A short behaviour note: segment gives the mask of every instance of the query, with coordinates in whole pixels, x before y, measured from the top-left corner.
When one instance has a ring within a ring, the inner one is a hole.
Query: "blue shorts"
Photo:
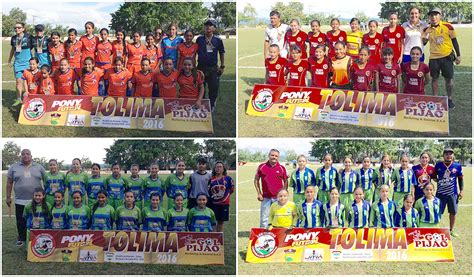
[[[443,214],[447,205],[448,208],[448,213],[453,215],[457,214],[458,206],[459,199],[458,194],[451,195],[447,195],[437,194],[436,197],[440,199],[440,204],[441,214]]]
[[[29,65],[22,65],[14,64],[13,68],[15,76],[15,79],[19,79],[22,78],[23,72],[29,68]]]
[[[411,60],[411,56],[409,55],[403,55],[402,63],[410,62]],[[424,62],[424,57],[425,59],[424,53],[423,53],[420,59],[420,61]]]

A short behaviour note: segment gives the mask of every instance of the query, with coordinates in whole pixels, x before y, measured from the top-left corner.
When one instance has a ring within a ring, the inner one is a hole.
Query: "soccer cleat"
[[[454,109],[455,107],[454,101],[450,99],[448,99],[448,106],[450,109]]]
[[[450,232],[451,237],[455,238],[460,236],[458,235],[460,234],[455,233],[452,229]]]
[[[19,240],[16,242],[16,246],[18,247],[22,247],[24,244],[24,242]]]
[[[12,105],[13,106],[17,106],[22,104],[22,100],[19,98],[17,98]]]

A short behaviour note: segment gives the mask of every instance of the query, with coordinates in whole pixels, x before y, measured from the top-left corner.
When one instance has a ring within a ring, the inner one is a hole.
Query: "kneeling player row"
[[[56,192],[54,207],[46,202],[45,193],[41,187],[35,190],[33,200],[25,206],[23,216],[27,222],[27,229],[61,229],[84,230],[88,229],[95,230],[119,230],[136,231],[140,230],[147,231],[179,231],[210,232],[215,230],[217,224],[214,212],[206,206],[208,197],[204,194],[199,194],[197,198],[197,206],[189,210],[183,207],[184,199],[183,194],[177,194],[174,199],[174,207],[168,211],[160,207],[161,197],[160,193],[153,193],[151,197],[151,205],[144,207],[142,211],[135,203],[135,197],[133,192],[129,190],[125,193],[124,205],[119,207],[115,210],[111,205],[107,204],[107,193],[103,191],[98,192],[98,201],[90,208],[82,202],[82,193],[77,191],[72,194],[73,200],[73,206],[64,205],[62,192]]]
[[[278,194],[278,201],[272,204],[270,211],[269,223],[269,227],[291,228],[296,227],[310,228],[321,227],[348,227],[355,228],[378,227],[384,228],[401,227],[429,227],[433,228],[438,227],[442,213],[440,207],[440,200],[434,196],[434,186],[429,183],[424,186],[424,197],[418,199],[413,207],[414,198],[412,194],[406,194],[403,201],[403,206],[398,207],[393,201],[389,200],[389,187],[383,184],[380,189],[380,200],[376,203],[371,204],[364,200],[364,193],[362,187],[357,187],[354,191],[354,201],[350,206],[346,207],[339,201],[339,191],[337,187],[332,188],[330,192],[330,201],[324,204],[315,199],[315,188],[312,186],[307,186],[305,190],[305,201],[297,204],[288,200],[288,190],[282,189]]]
[[[78,86],[77,94],[93,96],[115,96],[124,97],[128,96],[141,97],[184,98],[202,100],[204,93],[204,74],[195,68],[193,58],[184,58],[183,67],[180,71],[174,69],[172,58],[164,58],[162,70],[152,71],[149,58],[142,58],[141,63],[141,71],[131,72],[124,68],[124,60],[120,57],[116,57],[112,68],[104,70],[94,66],[93,58],[85,58],[83,67],[80,71],[70,67],[68,60],[65,58],[61,60],[59,69],[52,72],[49,65],[44,65],[38,70],[38,58],[30,58],[30,68],[23,73],[24,89],[28,94],[59,95],[75,95],[74,87],[76,82]],[[179,95],[177,85],[179,83]]]

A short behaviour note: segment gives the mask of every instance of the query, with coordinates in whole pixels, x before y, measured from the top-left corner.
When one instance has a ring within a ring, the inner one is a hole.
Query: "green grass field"
[[[236,137],[236,116],[235,107],[236,99],[235,95],[236,83],[236,39],[225,39],[224,43],[226,51],[225,60],[226,67],[224,74],[221,78],[219,95],[213,117],[214,134],[162,131],[132,130],[115,128],[79,127],[26,126],[18,124],[18,119],[20,107],[11,107],[16,97],[13,69],[8,67],[7,63],[10,50],[9,41],[2,41],[2,71],[3,75],[2,82],[3,101],[2,105],[3,109],[2,113],[3,131],[4,136],[11,137],[193,137],[197,136],[202,137]]]
[[[265,72],[263,54],[264,28],[239,28],[239,46],[238,57],[239,61],[238,82],[238,106],[239,128],[239,137],[266,137],[270,136],[283,137],[382,137],[437,137],[441,135],[434,133],[426,133],[354,126],[342,124],[303,121],[250,116],[245,113],[248,101],[252,92],[254,84],[265,83]],[[472,127],[470,120],[464,120],[471,117],[472,109],[472,65],[471,61],[472,37],[472,28],[458,28],[456,30],[462,56],[462,62],[459,66],[455,66],[455,85],[454,100],[457,107],[449,114],[450,137],[471,137]],[[440,95],[446,95],[444,80],[440,79]],[[270,134],[266,128],[260,126],[273,126]],[[431,95],[431,84],[426,91]],[[327,26],[323,26],[322,30],[327,31]]]
[[[54,274],[59,275],[68,275],[72,274],[83,275],[163,275],[169,274],[176,275],[236,275],[236,269],[236,194],[232,195],[230,210],[230,220],[225,225],[224,234],[225,256],[225,266],[200,266],[178,265],[131,264],[119,264],[105,263],[101,264],[81,263],[70,263],[66,265],[59,263],[34,263],[26,261],[26,247],[20,248],[15,246],[17,235],[15,216],[13,206],[12,217],[8,218],[8,208],[2,199],[3,218],[2,227],[2,264],[3,274],[7,275],[20,274],[49,274],[54,267]],[[2,174],[2,179],[3,187],[2,191],[5,199],[6,187],[6,174]],[[231,171],[230,176],[235,179],[235,173]],[[166,178],[167,175],[160,175],[160,178]],[[164,201],[167,201],[165,196]]]
[[[246,275],[272,274],[287,275],[300,275],[309,274],[314,275],[345,274],[383,275],[387,274],[402,275],[408,274],[431,275],[471,275],[472,271],[471,265],[472,257],[472,198],[471,194],[472,190],[472,168],[463,168],[465,184],[464,199],[461,200],[457,220],[456,230],[460,234],[459,238],[453,239],[455,263],[429,263],[401,262],[394,263],[372,262],[368,263],[353,262],[335,263],[331,262],[314,264],[309,263],[301,264],[283,264],[279,263],[269,264],[251,264],[245,262],[246,251],[251,228],[259,226],[260,204],[257,200],[253,180],[257,166],[256,163],[238,167],[238,199],[239,203],[238,210],[239,214],[238,229],[238,258],[239,274]],[[448,226],[448,216],[446,211],[442,219],[441,226]],[[288,173],[292,172],[293,168],[287,167]],[[311,165],[311,169],[317,169],[317,165]],[[290,188],[290,199],[292,199],[292,193]]]

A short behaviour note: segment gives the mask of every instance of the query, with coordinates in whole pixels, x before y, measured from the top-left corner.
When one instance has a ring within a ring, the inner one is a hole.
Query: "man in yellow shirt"
[[[424,30],[423,43],[430,42],[430,59],[429,63],[430,73],[432,77],[432,89],[434,95],[438,95],[439,90],[438,85],[438,80],[440,72],[445,79],[448,98],[448,105],[451,109],[455,107],[453,100],[452,101],[454,82],[454,71],[453,60],[457,65],[461,63],[461,55],[459,45],[457,41],[455,31],[452,25],[446,22],[441,21],[442,13],[440,8],[434,8],[429,11],[430,26]],[[455,50],[455,55],[453,50]]]

